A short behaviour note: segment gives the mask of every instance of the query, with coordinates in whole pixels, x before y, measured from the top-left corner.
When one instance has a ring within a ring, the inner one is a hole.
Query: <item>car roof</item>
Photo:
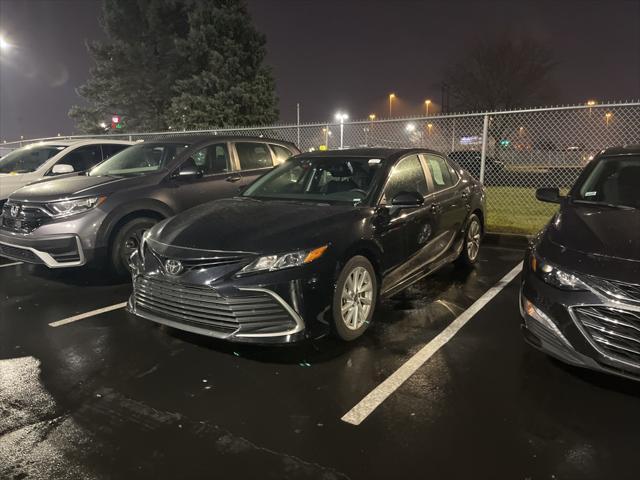
[[[45,146],[49,145],[60,146],[67,146],[65,147],[81,145],[102,144],[121,144],[132,145],[136,143],[128,140],[112,139],[84,138],[82,139],[69,139],[51,140],[35,142],[30,143],[24,146],[35,145],[41,145]]]
[[[640,144],[629,144],[627,145],[611,147],[607,148],[600,152],[600,156],[612,156],[623,155],[640,154]]]
[[[214,140],[226,142],[235,142],[244,141],[251,142],[272,143],[285,145],[297,148],[294,143],[274,138],[267,137],[245,136],[213,135],[215,134],[177,134],[173,135],[165,135],[151,138],[145,141],[145,143],[180,142],[187,142],[194,145]]]
[[[423,148],[390,148],[373,147],[369,148],[360,148],[306,152],[297,157],[310,158],[325,158],[329,157],[340,158],[348,157],[377,158],[384,160],[394,160],[405,155],[413,153],[431,153],[441,155],[439,152],[429,149]]]

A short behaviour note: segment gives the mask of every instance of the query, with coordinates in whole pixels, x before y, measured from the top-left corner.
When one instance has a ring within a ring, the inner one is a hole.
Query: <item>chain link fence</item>
[[[535,200],[535,189],[542,186],[556,186],[565,191],[571,186],[584,166],[603,148],[619,145],[640,143],[640,102],[621,103],[522,110],[473,114],[454,114],[428,117],[337,123],[325,123],[238,128],[180,132],[171,131],[129,134],[109,134],[108,138],[138,140],[202,134],[268,137],[296,143],[302,151],[328,149],[371,147],[388,147],[392,148],[419,147],[431,148],[449,156],[483,182],[487,189],[487,230],[491,232],[522,234],[535,234],[548,220],[556,208]],[[5,154],[12,149],[37,141],[73,138],[97,138],[94,136],[64,136],[0,144],[0,154]]]

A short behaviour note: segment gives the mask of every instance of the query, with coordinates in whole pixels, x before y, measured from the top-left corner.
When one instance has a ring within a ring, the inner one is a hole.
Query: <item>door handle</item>
[[[229,175],[231,176],[226,177],[226,181],[229,182],[236,182],[242,179],[240,175]]]

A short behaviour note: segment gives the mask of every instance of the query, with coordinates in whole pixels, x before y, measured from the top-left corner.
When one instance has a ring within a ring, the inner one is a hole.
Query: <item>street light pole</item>
[[[392,118],[392,108],[393,100],[396,97],[394,93],[390,93],[392,94],[389,94],[389,118]]]
[[[429,116],[429,107],[431,103],[431,101],[432,100],[429,99],[425,100],[426,116]]]
[[[347,114],[345,113],[338,112],[335,116],[336,120],[340,122],[340,149],[343,149],[344,129],[344,121],[348,119],[349,118]]]

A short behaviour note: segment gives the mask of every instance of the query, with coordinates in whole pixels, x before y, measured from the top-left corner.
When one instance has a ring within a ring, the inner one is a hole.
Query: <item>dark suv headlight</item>
[[[547,261],[538,255],[533,251],[530,257],[530,265],[533,272],[546,283],[560,289],[574,291],[585,291],[590,288],[581,280],[573,274],[562,270],[558,266]]]

